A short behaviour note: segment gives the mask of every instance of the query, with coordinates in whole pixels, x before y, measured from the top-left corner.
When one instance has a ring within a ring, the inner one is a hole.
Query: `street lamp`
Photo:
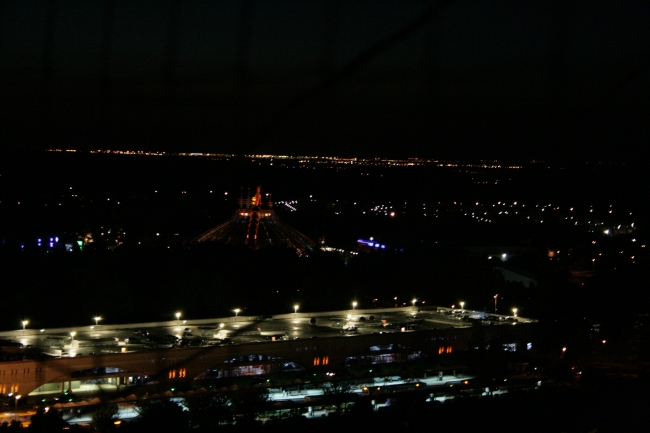
[[[76,332],[75,331],[71,331],[70,333],[71,337],[71,340],[74,341],[74,337],[76,334]]]
[[[241,310],[237,308],[238,309],[234,309],[235,315],[235,323],[237,320],[237,316],[238,314]]]
[[[498,294],[497,294],[495,295],[494,296],[494,310],[496,314],[497,311],[497,304]]]
[[[177,326],[179,326],[180,325],[179,320],[181,316],[181,313],[180,312],[176,312],[175,314],[177,321]]]
[[[356,306],[357,306],[357,302],[355,301],[353,303],[352,301],[353,312]]]
[[[592,261],[592,272],[596,271],[595,270],[595,260],[597,259],[593,258]]]
[[[99,320],[103,319],[99,316],[96,316],[93,318],[96,322],[96,326],[98,326],[98,324]]]
[[[28,320],[24,320],[22,321],[23,331],[23,336],[25,333],[25,329],[26,325],[30,322]]]
[[[299,305],[294,305],[294,319],[295,321],[297,310],[299,309]]]
[[[15,408],[14,419],[16,422],[17,418],[17,405],[18,401],[21,397],[20,393],[15,396]]]
[[[417,301],[418,300],[414,298],[412,301],[413,307],[415,307],[415,305]]]
[[[517,317],[517,313],[518,309],[516,308],[514,308],[512,309],[514,317]]]
[[[466,302],[462,301],[459,303],[460,305],[462,311],[464,309],[464,305],[465,303]]]

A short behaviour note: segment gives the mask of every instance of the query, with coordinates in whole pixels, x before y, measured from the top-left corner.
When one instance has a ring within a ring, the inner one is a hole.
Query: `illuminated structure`
[[[316,249],[316,243],[301,233],[281,221],[273,209],[273,205],[270,194],[265,208],[263,208],[261,189],[258,185],[254,197],[239,198],[239,208],[229,220],[214,227],[192,240],[192,243],[202,243],[208,241],[217,241],[233,245],[245,245],[255,250],[265,247],[287,247],[295,250],[299,255],[308,254]]]

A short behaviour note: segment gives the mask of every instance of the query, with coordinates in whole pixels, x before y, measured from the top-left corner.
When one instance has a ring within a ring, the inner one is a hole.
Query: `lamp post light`
[[[14,419],[16,422],[17,418],[17,406],[18,400],[22,397],[20,396],[22,395],[18,394],[16,395],[15,396],[15,406]]]
[[[497,311],[497,304],[498,294],[497,294],[495,295],[494,296],[494,310],[496,314]]]
[[[23,329],[23,335],[25,334],[25,330],[26,326],[29,322],[28,320],[24,320],[20,323],[22,323]]]
[[[418,300],[414,298],[412,301],[413,306],[415,309],[415,305],[417,301]]]
[[[595,260],[597,259],[593,258],[592,261],[592,272],[595,272]]]
[[[94,319],[96,323],[96,326],[98,326],[98,322],[102,319],[100,316],[96,316],[92,319]]]
[[[181,316],[181,313],[180,312],[176,312],[175,314],[177,321],[177,326],[181,325],[180,324],[179,320]]]
[[[235,312],[235,322],[237,322],[237,318],[238,314],[241,310],[237,308],[237,309],[232,310]]]
[[[353,311],[354,311],[357,305],[357,302],[355,301],[353,302],[352,303]]]
[[[297,310],[299,309],[299,305],[294,305],[294,321],[296,318]]]
[[[74,341],[74,337],[76,334],[76,332],[75,331],[71,331],[70,333],[71,337],[71,341]]]
[[[461,310],[464,310],[464,306],[465,302],[463,301],[462,301],[458,304],[460,304]]]
[[[221,323],[219,325],[219,334],[221,335],[223,331],[224,325],[225,324]]]
[[[512,310],[513,312],[513,316],[516,317],[517,317],[517,313],[518,309],[517,308],[513,308]]]

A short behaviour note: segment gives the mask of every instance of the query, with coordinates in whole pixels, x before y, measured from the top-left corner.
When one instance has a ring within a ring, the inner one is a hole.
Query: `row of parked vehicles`
[[[154,348],[192,347],[215,345],[223,345],[232,343],[231,338],[223,338],[211,339],[195,336],[190,328],[185,328],[180,338],[172,334],[162,334],[164,335],[151,334],[145,330],[135,330],[132,336],[124,340],[128,343],[133,344],[142,344]]]

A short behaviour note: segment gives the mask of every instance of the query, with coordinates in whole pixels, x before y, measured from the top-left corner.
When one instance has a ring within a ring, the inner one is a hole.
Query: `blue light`
[[[39,238],[37,238],[37,242],[40,243],[43,241]]]
[[[369,246],[372,247],[375,245],[372,243],[368,243]]]
[[[21,249],[24,249],[24,244],[21,244]]]
[[[50,242],[49,245],[51,247],[53,247],[53,242]]]
[[[385,245],[381,245],[381,248],[384,249],[387,247]]]
[[[53,242],[53,238],[50,238],[50,242]]]
[[[55,242],[59,242],[59,238],[57,237],[55,237]]]

